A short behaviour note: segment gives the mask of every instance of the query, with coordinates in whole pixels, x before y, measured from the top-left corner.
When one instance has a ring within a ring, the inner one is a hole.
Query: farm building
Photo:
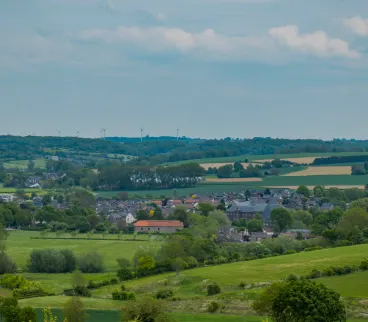
[[[149,233],[149,232],[156,233],[174,233],[178,231],[179,230],[183,229],[184,226],[182,222],[175,220],[139,220],[141,221],[137,221],[134,225],[134,232]]]

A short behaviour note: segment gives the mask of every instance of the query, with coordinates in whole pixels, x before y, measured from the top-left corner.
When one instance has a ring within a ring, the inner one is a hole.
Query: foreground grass
[[[290,274],[300,275],[304,275],[315,269],[323,269],[332,266],[336,266],[358,264],[365,258],[368,251],[368,244],[361,245],[328,249],[269,258],[258,260],[213,266],[187,270],[180,273],[180,279],[186,281],[178,283],[175,273],[167,273],[134,280],[125,283],[126,286],[140,292],[152,292],[163,286],[165,280],[171,281],[176,295],[188,297],[203,295],[199,289],[200,283],[205,280],[210,280],[218,283],[225,289],[230,290],[239,290],[238,286],[240,282],[244,282],[248,284],[273,281],[285,278]],[[119,288],[119,286],[109,286],[93,291],[94,296],[104,298],[109,297],[113,291]]]
[[[336,276],[323,278],[316,280],[322,283],[338,292],[343,296],[347,297],[368,298],[368,272],[359,272],[344,276]]]
[[[30,252],[35,249],[43,249],[47,248],[62,249],[70,249],[77,255],[91,251],[95,251],[103,255],[106,268],[106,272],[115,272],[118,268],[116,260],[118,258],[123,257],[131,259],[136,251],[140,247],[159,247],[162,241],[148,241],[148,236],[138,236],[137,238],[147,239],[147,241],[118,241],[116,235],[106,235],[106,239],[111,238],[115,238],[110,240],[79,240],[71,239],[67,240],[35,239],[30,239],[31,236],[40,237],[40,232],[18,231],[11,231],[7,243],[7,250],[9,254],[20,268],[24,268],[29,257]],[[49,234],[49,237],[56,235]],[[101,234],[97,236],[101,239]]]

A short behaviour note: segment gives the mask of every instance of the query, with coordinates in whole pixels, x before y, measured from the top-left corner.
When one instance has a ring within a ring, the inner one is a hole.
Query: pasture
[[[148,241],[148,236],[142,235],[137,236],[137,239],[146,239],[146,241],[131,241],[117,240],[117,235],[106,235],[106,240],[91,240],[69,239],[65,240],[61,239],[32,239],[29,237],[40,237],[40,232],[18,231],[11,231],[7,243],[7,249],[8,253],[15,261],[19,268],[24,268],[29,257],[30,252],[35,249],[53,248],[56,249],[71,249],[76,255],[92,251],[95,251],[103,255],[106,268],[106,272],[115,272],[118,268],[116,259],[120,257],[131,259],[136,251],[140,247],[159,247],[161,241],[154,239],[160,236],[152,236],[151,241]],[[55,233],[49,233],[48,237],[55,237]],[[95,237],[101,238],[101,235],[95,235]],[[80,234],[79,237],[87,237],[84,235]],[[71,237],[66,234],[64,237]],[[134,236],[129,235],[129,239]]]
[[[244,282],[248,285],[254,283],[275,281],[286,277],[291,274],[299,275],[304,275],[310,272],[314,269],[323,269],[331,266],[356,265],[360,263],[366,256],[368,249],[368,244],[354,246],[326,249],[310,252],[302,252],[297,254],[274,257],[264,259],[205,267],[187,270],[180,273],[180,279],[186,282],[179,282],[175,273],[167,273],[126,282],[125,285],[136,291],[140,291],[145,293],[156,290],[164,285],[164,281],[167,280],[169,284],[179,296],[190,297],[202,295],[199,285],[202,281],[207,280],[214,281],[220,284],[223,289],[229,291],[239,290],[238,286],[240,282]],[[93,291],[94,296],[104,298],[110,296],[111,292],[119,288],[119,286],[109,286]]]
[[[314,167],[308,167],[307,169],[300,171],[287,173],[283,176],[299,176],[330,175],[351,175],[352,167],[350,166],[316,166]]]
[[[17,160],[13,161],[5,162],[4,165],[5,168],[14,168],[23,169],[27,169],[29,160]],[[35,167],[38,168],[45,168],[46,164],[46,163],[45,159],[41,158],[39,158],[34,160],[35,162]]]
[[[223,178],[209,177],[211,178],[206,178],[206,182],[213,183],[227,183],[234,182],[232,183],[251,182],[259,182],[263,180],[260,178]]]

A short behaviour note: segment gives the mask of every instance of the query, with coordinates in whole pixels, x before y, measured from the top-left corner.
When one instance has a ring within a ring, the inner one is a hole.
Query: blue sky
[[[0,92],[1,134],[57,135],[57,128],[64,135],[76,135],[77,128],[83,137],[98,137],[102,128],[107,128],[108,136],[139,136],[141,126],[148,135],[176,135],[176,128],[181,128],[181,134],[194,137],[244,137],[265,136],[295,138],[368,138],[366,123],[368,115],[368,0],[122,0],[13,0],[0,2]]]

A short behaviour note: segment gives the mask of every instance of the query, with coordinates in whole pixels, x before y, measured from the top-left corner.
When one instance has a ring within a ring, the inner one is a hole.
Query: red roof
[[[136,227],[180,227],[182,228],[183,227],[183,223],[177,220],[139,220],[141,221],[137,221],[134,225]]]

